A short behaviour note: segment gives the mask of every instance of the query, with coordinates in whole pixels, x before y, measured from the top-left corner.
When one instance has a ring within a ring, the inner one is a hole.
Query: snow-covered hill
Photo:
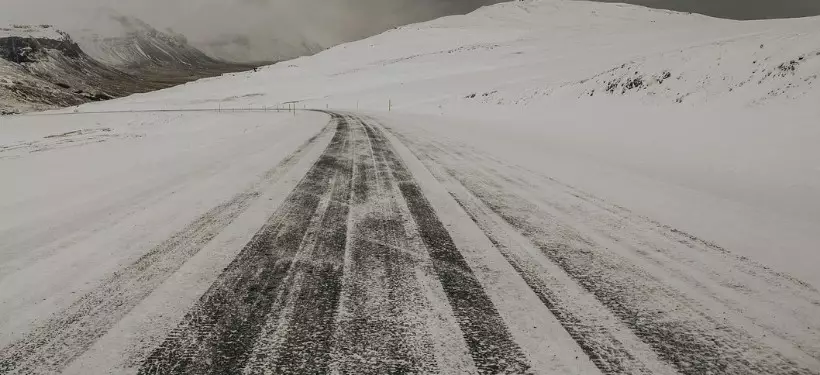
[[[820,18],[758,21],[734,21],[627,5],[550,0],[530,1],[505,3],[481,9],[467,16],[456,16],[398,28],[374,37],[332,48],[317,55],[276,65],[261,72],[217,81],[209,81],[154,96],[159,101],[181,97],[180,104],[189,98],[205,99],[209,91],[217,101],[227,92],[233,97],[259,93],[257,101],[315,100],[347,106],[345,100],[333,98],[355,93],[361,105],[383,106],[384,96],[394,92],[396,105],[414,110],[487,103],[499,105],[547,104],[563,98],[574,101],[582,96],[615,95],[666,103],[703,104],[720,100],[715,104],[756,105],[776,98],[812,100],[820,60],[818,46]],[[266,88],[268,82],[276,82],[277,90]],[[218,86],[226,90],[211,90]]]
[[[598,74],[574,81],[531,88],[517,95],[522,86],[506,92],[496,92],[483,98],[484,102],[509,103],[530,103],[547,102],[554,98],[585,100],[597,96],[624,96],[649,104],[664,104],[674,103],[695,106],[709,105],[758,106],[774,101],[782,104],[803,100],[806,95],[812,101],[817,92],[815,85],[820,71],[820,35],[816,30],[820,22],[816,19],[736,23],[738,31],[713,40],[703,41],[696,40],[653,53],[631,56],[620,64]]]
[[[269,106],[296,100],[300,106],[386,111],[438,116],[418,121],[482,144],[489,138],[514,150],[531,141],[555,157],[537,161],[533,166],[639,209],[647,215],[672,222],[820,282],[804,262],[792,262],[795,257],[810,256],[808,252],[820,239],[813,228],[820,225],[820,185],[816,170],[820,93],[816,78],[820,72],[820,17],[784,20],[734,21],[628,5],[556,0],[527,0],[488,6],[470,14],[401,27],[367,39],[334,47],[319,54],[281,63],[252,72],[204,80],[145,95],[138,95],[85,109],[194,108]],[[770,252],[771,247],[796,256],[789,258]],[[442,121],[463,126],[439,126]]]

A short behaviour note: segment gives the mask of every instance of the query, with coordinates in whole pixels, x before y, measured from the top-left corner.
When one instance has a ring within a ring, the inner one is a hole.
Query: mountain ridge
[[[25,112],[77,105],[92,101],[105,100],[169,87],[198,79],[254,68],[257,64],[242,64],[218,60],[191,46],[182,35],[159,31],[137,19],[120,16],[115,20],[124,27],[121,36],[100,37],[81,33],[80,38],[75,40],[70,34],[48,25],[16,25],[0,28],[0,111],[5,114]]]

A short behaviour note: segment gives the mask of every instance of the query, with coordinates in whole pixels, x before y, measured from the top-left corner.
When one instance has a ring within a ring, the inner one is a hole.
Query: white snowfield
[[[165,90],[48,113],[0,118],[0,281],[0,374],[179,373],[314,373],[763,374],[820,374],[820,85],[820,18],[739,22],[624,5],[551,0],[503,3],[468,14],[407,26],[306,57],[247,72],[202,80]],[[328,111],[276,111],[283,106]]]

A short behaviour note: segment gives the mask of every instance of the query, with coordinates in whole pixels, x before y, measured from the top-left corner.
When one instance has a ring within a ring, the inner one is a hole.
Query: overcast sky
[[[230,54],[236,51],[237,59],[272,59],[284,57],[301,49],[305,44],[323,47],[377,33],[397,25],[429,19],[448,14],[465,13],[498,0],[0,0],[0,23],[49,23],[71,31],[83,28],[106,33],[106,14],[114,12],[137,17],[161,29],[170,28],[185,35],[198,46],[210,45],[219,52],[221,47],[233,45],[239,49],[223,48],[221,52]],[[820,0],[623,0],[630,3],[737,19],[793,17],[820,14]],[[238,50],[244,49],[243,56]]]
[[[716,17],[738,19],[756,19],[798,17],[820,15],[820,0],[599,0],[609,2],[621,2],[680,11],[700,13]]]
[[[252,52],[246,59],[273,59],[293,56],[276,56],[280,54],[287,55],[292,51],[287,47],[301,48],[305,44],[323,47],[368,36],[399,25],[435,18],[441,15],[463,13],[497,1],[493,0],[0,0],[0,23],[52,24],[73,34],[80,29],[93,29],[104,35],[117,25],[107,20],[108,14],[115,13],[137,17],[161,30],[170,29],[185,35],[198,46],[239,43]]]

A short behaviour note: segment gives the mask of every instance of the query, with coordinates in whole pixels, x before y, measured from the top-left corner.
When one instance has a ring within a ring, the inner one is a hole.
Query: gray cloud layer
[[[705,14],[716,17],[736,19],[759,19],[799,17],[820,15],[820,0],[595,0],[607,2],[622,2],[652,7]]]
[[[39,23],[50,23],[69,30],[91,29],[104,35],[116,26],[106,19],[111,12],[137,17],[161,29],[172,29],[187,36],[194,44],[214,54],[239,60],[267,60],[291,57],[325,47],[374,34],[398,25],[430,19],[443,15],[465,13],[498,0],[156,0],[0,0],[0,22]],[[738,19],[792,17],[820,14],[820,0],[602,0],[623,2]]]
[[[49,23],[70,31],[90,28],[101,34],[113,32],[117,25],[107,20],[112,12],[140,18],[159,29],[171,29],[186,36],[196,45],[217,54],[240,60],[267,60],[285,58],[374,34],[399,25],[426,20],[449,14],[465,13],[483,5],[498,2],[494,0],[231,0],[59,0],[0,0],[0,23]]]

